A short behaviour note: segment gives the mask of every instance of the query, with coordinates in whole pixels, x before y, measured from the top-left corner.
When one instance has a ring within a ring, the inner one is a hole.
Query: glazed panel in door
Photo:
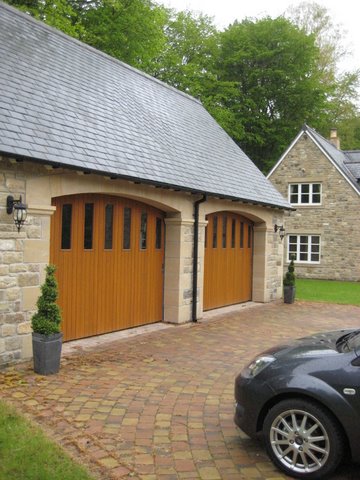
[[[206,228],[204,274],[204,311],[228,305],[245,302],[251,300],[252,294],[252,264],[253,242],[253,223],[244,217],[227,212],[220,212],[206,216],[208,224]]]
[[[56,207],[51,226],[51,262],[57,266],[57,277],[59,285],[59,304],[62,311],[64,340],[80,338],[162,321],[163,303],[164,217],[162,212],[147,205],[129,200],[111,196],[99,195],[72,195],[72,196],[54,198],[53,203]]]

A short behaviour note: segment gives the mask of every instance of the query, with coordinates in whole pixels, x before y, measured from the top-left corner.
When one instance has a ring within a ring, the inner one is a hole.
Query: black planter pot
[[[296,287],[294,286],[284,286],[284,303],[290,304],[294,303],[295,299]]]
[[[45,335],[37,333],[33,333],[32,336],[33,354],[34,372],[43,375],[51,375],[59,372],[62,344],[62,333],[58,333],[50,335]]]

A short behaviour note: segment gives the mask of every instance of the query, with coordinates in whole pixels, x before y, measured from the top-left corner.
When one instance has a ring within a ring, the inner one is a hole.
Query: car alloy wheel
[[[343,456],[344,444],[341,432],[336,422],[324,408],[317,404],[306,400],[289,399],[279,403],[269,411],[264,423],[265,442],[268,453],[273,462],[283,471],[296,478],[319,479],[335,470]]]

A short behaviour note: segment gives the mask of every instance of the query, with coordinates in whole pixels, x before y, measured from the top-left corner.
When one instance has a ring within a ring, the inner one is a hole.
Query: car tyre
[[[344,456],[345,447],[344,436],[335,418],[323,407],[315,402],[299,399],[288,399],[280,402],[270,409],[265,419],[263,429],[265,445],[268,454],[275,465],[289,476],[311,480],[326,478],[338,467]]]

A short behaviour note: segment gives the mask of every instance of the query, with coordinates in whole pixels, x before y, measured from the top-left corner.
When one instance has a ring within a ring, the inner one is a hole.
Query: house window
[[[289,202],[294,205],[317,205],[321,204],[321,183],[301,183],[299,184],[289,184]]]
[[[312,263],[320,263],[320,235],[288,235],[288,261],[291,261],[291,258],[293,258],[295,262]]]

